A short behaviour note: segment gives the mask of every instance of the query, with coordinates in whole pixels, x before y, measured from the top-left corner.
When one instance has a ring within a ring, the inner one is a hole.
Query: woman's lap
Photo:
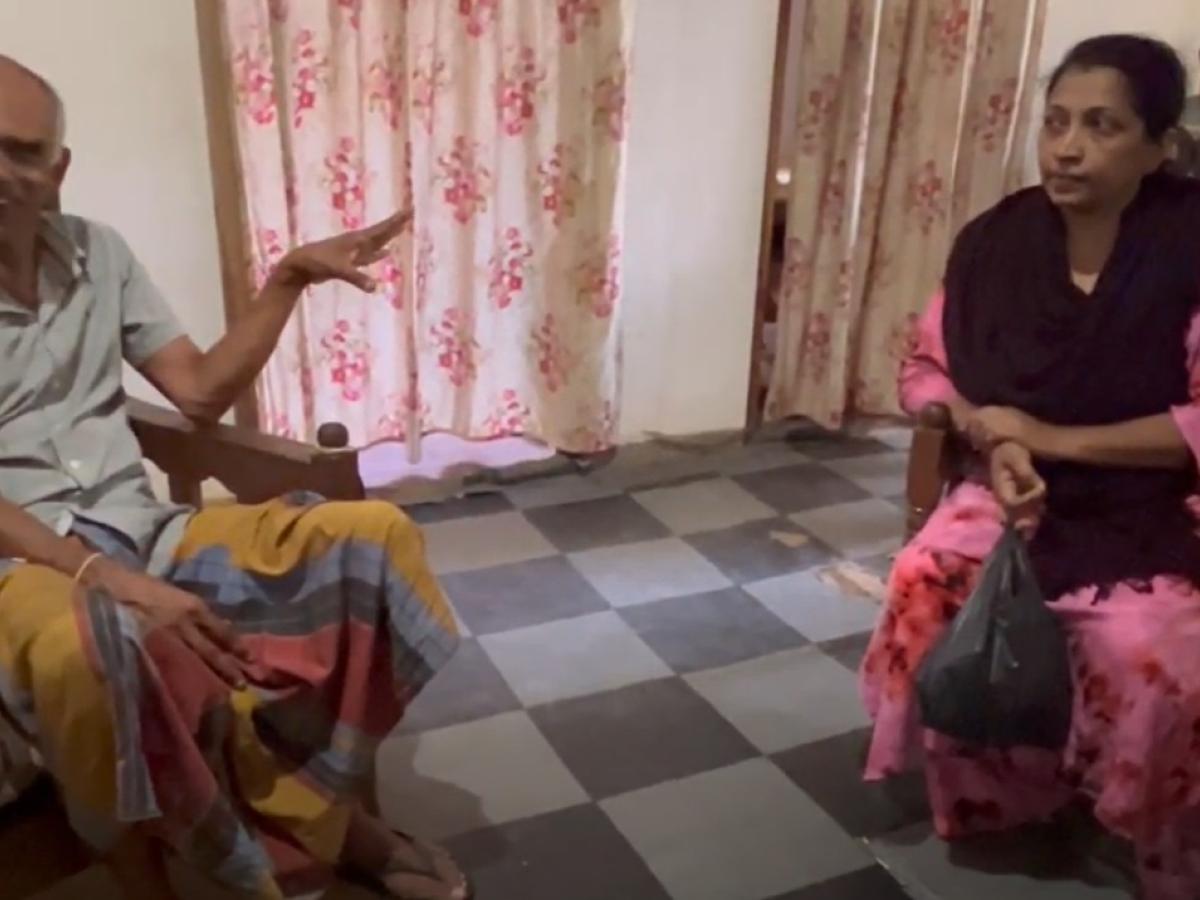
[[[894,567],[887,604],[863,665],[861,690],[876,725],[865,776],[876,780],[923,761],[939,832],[950,837],[1047,819],[1078,790],[1095,799],[1097,816],[1107,827],[1137,843],[1142,858],[1143,880],[1164,882],[1149,896],[1165,898],[1200,891],[1200,829],[1195,829],[1200,800],[1200,636],[1200,595],[1183,584],[1160,578],[1140,589],[1121,584],[1103,601],[1089,590],[1053,602],[1067,636],[1076,683],[1075,712],[1069,745],[1062,755],[1027,748],[1005,753],[969,748],[919,728],[912,680],[921,660],[969,593],[980,568],[980,560],[936,547],[949,519],[944,519],[902,551]],[[992,510],[977,503],[957,511],[961,521],[991,524]],[[1154,875],[1156,862],[1175,873]]]

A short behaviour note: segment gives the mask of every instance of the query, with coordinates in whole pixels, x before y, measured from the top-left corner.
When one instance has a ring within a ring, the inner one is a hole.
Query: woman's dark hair
[[[1051,92],[1064,74],[1071,70],[1087,70],[1104,67],[1118,70],[1124,77],[1130,92],[1134,109],[1143,123],[1148,137],[1156,142],[1178,123],[1183,113],[1186,96],[1186,70],[1177,52],[1165,42],[1153,38],[1131,34],[1106,34],[1087,39],[1074,46],[1054,71],[1049,82],[1047,94]]]

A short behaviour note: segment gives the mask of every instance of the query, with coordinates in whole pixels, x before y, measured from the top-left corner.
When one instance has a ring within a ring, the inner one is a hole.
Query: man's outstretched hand
[[[341,280],[368,292],[375,290],[375,281],[363,270],[387,256],[391,242],[402,233],[412,220],[412,210],[404,210],[372,226],[299,247],[284,256],[271,277],[276,284],[298,289],[335,280]]]

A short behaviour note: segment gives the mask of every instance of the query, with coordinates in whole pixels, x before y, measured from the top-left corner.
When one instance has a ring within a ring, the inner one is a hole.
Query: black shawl
[[[1066,426],[1105,425],[1162,413],[1189,400],[1189,376],[1184,339],[1200,300],[1200,182],[1157,172],[1144,179],[1137,196],[1124,212],[1116,244],[1090,296],[1071,282],[1063,219],[1040,186],[1011,195],[964,227],[955,243],[946,269],[944,331],[951,381],[971,404],[1014,407],[1049,423]],[[1156,575],[1176,575],[1200,585],[1200,540],[1185,500],[1196,484],[1196,471],[1100,468],[1071,463],[1038,463],[1048,486],[1046,515],[1029,548],[1045,594],[1053,598],[1083,586],[1099,586],[1102,597],[1118,582],[1144,583]]]

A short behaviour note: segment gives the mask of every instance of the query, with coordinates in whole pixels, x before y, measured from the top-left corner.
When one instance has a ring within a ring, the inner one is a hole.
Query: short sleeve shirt
[[[30,310],[0,291],[0,494],[61,534],[97,525],[123,539],[152,569],[162,568],[180,538],[191,508],[158,502],[151,489],[138,444],[127,417],[122,379],[122,359],[138,367],[183,332],[179,322],[123,239],[113,229],[79,218],[54,214],[46,216],[41,234],[38,308]]]

